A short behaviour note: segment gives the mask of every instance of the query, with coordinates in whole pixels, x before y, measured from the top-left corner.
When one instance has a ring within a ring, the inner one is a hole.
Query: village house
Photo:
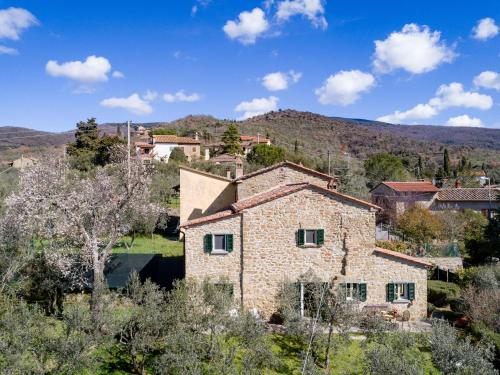
[[[174,135],[153,135],[151,139],[147,142],[135,142],[134,146],[139,157],[144,160],[149,160],[153,159],[161,161],[167,162],[173,149],[177,148],[181,148],[186,156],[188,161],[192,161],[200,158],[201,146],[197,135],[193,138],[185,137],[181,137]]]
[[[500,208],[500,202],[497,197],[500,192],[498,188],[485,186],[481,188],[463,188],[458,181],[453,188],[439,188],[429,181],[397,182],[391,182],[387,181],[379,184],[371,191],[372,203],[380,206],[383,210],[381,217],[386,221],[390,222],[407,210],[417,204],[433,211],[470,209],[482,212],[486,217],[491,218],[496,209]]]
[[[321,282],[330,283],[331,287],[345,290],[347,299],[356,299],[360,306],[367,309],[409,311],[413,319],[426,317],[427,305],[427,270],[431,265],[423,260],[375,246],[375,216],[379,206],[337,192],[334,177],[289,162],[285,162],[249,174],[226,178],[187,168],[181,167],[181,229],[184,235],[185,277],[201,281],[207,279],[215,283],[231,284],[235,299],[245,307],[255,309],[264,317],[269,318],[277,309],[277,297],[284,283],[296,284],[301,303],[301,312],[306,313],[307,275],[313,275]]]

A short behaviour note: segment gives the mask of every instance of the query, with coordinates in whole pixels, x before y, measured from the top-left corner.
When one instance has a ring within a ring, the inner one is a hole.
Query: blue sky
[[[62,131],[73,128],[75,123],[88,117],[96,117],[99,122],[141,121],[168,121],[190,114],[208,114],[221,118],[240,119],[273,109],[286,108],[316,112],[325,115],[385,120],[390,122],[500,127],[500,7],[497,1],[389,1],[279,0],[255,1],[245,0],[91,1],[0,1],[0,125],[25,126],[41,130]]]

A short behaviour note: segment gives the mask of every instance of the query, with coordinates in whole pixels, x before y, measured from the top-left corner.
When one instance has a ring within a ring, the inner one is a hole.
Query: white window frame
[[[309,246],[314,245],[315,247],[317,240],[317,234],[318,230],[316,229],[304,229],[304,246]],[[313,238],[313,242],[308,242],[307,239],[307,232],[314,232]]]
[[[227,245],[226,241],[226,237],[227,233],[212,233],[212,249],[211,254],[228,254],[228,252],[226,250]],[[218,236],[223,236],[224,238],[223,245],[224,243],[224,249],[216,249],[215,246],[215,237]]]
[[[346,282],[345,285],[346,300],[351,301],[359,299],[359,286],[360,282]]]
[[[408,286],[409,282],[394,282],[394,301],[408,301],[409,299],[409,290]],[[399,290],[402,289],[402,291]]]

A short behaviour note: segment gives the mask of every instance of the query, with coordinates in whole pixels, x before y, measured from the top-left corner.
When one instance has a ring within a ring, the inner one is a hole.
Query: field
[[[183,255],[183,243],[177,240],[177,238],[168,238],[158,234],[154,234],[151,236],[137,236],[131,248],[127,249],[125,242],[130,244],[131,238],[130,236],[125,236],[120,240],[117,243],[113,250],[114,253],[150,254],[162,254],[163,257],[174,257]]]

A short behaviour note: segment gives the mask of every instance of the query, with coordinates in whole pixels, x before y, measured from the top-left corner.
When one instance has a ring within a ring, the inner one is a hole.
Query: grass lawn
[[[168,238],[158,234],[153,234],[153,236],[137,236],[132,247],[132,248],[127,249],[123,241],[130,243],[131,237],[129,236],[125,236],[120,240],[118,241],[113,250],[114,253],[124,253],[147,254],[162,254],[163,257],[183,256],[183,243],[173,238]]]

